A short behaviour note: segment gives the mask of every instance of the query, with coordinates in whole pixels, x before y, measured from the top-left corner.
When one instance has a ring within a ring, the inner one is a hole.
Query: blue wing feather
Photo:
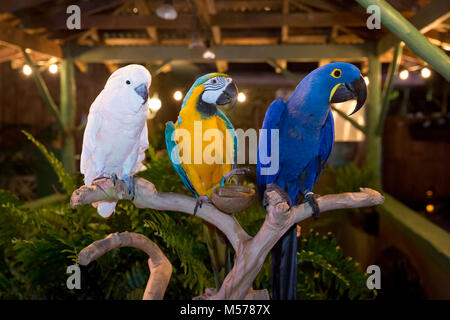
[[[327,118],[321,130],[319,142],[319,147],[318,151],[317,156],[312,159],[305,168],[301,175],[300,184],[300,191],[303,192],[307,191],[312,191],[314,185],[317,181],[319,179],[320,175],[324,168],[331,152],[334,142],[334,121],[333,116],[331,111],[329,111]]]
[[[282,98],[276,98],[269,107],[266,113],[263,124],[262,129],[267,130],[266,142],[260,137],[258,150],[267,149],[267,155],[270,156],[271,154],[271,138],[270,129],[280,129],[280,124],[281,120],[286,108],[286,104]],[[257,164],[257,182],[260,195],[262,196],[264,192],[267,185],[275,181],[279,171],[272,175],[265,175],[261,174],[261,169],[267,167],[271,165],[270,163],[266,164],[261,163],[260,158],[259,152],[258,151]]]
[[[174,136],[175,128],[173,122],[170,121],[166,123],[165,136],[166,144],[170,160],[174,168],[180,177],[183,183],[188,189],[190,191],[198,198],[198,195],[191,183],[188,177],[181,164],[177,145],[173,138]]]

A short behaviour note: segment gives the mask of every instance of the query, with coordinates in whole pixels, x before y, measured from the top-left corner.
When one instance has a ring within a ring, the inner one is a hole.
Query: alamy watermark
[[[366,272],[366,273],[371,275],[367,278],[366,284],[367,288],[371,290],[376,289],[378,290],[381,289],[381,270],[379,266],[377,265],[371,265],[367,267]]]
[[[259,149],[258,146],[258,131],[252,128],[245,131],[242,129],[236,129],[235,132],[238,144],[236,159],[235,160],[234,138],[228,129],[225,133],[217,128],[212,128],[204,130],[202,121],[194,121],[193,129],[189,130],[182,128],[175,129],[170,138],[176,143],[177,147],[172,149],[171,159],[176,164],[246,164],[246,142],[248,139],[248,164],[256,164],[259,155],[259,160],[262,165],[261,170],[261,175],[272,175],[279,171],[279,129],[259,129]],[[270,144],[270,154],[268,147]]]
[[[377,5],[371,5],[367,7],[366,12],[366,13],[370,14],[366,21],[366,25],[369,30],[377,29],[381,29],[381,11],[379,6]]]
[[[72,30],[80,30],[81,28],[81,10],[79,6],[77,5],[71,5],[67,7],[66,12],[66,13],[71,15],[66,19],[66,25],[67,29]]]

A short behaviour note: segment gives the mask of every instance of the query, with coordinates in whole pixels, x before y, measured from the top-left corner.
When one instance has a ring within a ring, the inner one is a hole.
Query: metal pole
[[[450,58],[440,49],[434,45],[422,34],[406,19],[396,10],[384,0],[355,0],[366,9],[370,6],[375,5],[380,9],[381,17],[381,23],[384,25],[401,40],[416,54],[431,65],[435,71],[441,74],[445,78],[450,82]]]
[[[76,169],[75,168],[75,122],[76,100],[75,71],[74,61],[70,59],[61,59],[60,84],[60,95],[61,119],[64,125],[65,131],[62,154],[62,162],[66,171],[69,173],[74,173]]]
[[[374,174],[373,188],[381,188],[381,172],[382,150],[382,138],[376,134],[376,129],[380,118],[381,108],[381,63],[378,56],[375,53],[368,56],[368,74],[369,80],[367,104],[365,108],[366,114],[366,165]]]
[[[383,95],[383,103],[378,125],[375,133],[379,136],[382,134],[386,117],[388,112],[390,100],[390,95],[392,91],[393,83],[394,76],[396,75],[401,59],[403,46],[401,43],[396,46],[393,58],[390,64],[388,74],[385,85]]]

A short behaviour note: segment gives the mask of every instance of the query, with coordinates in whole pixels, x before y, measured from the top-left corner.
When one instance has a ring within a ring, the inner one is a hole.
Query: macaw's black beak
[[[144,101],[143,103],[145,103],[147,101],[148,97],[148,91],[147,87],[145,83],[143,83],[134,89],[135,91]]]
[[[359,79],[353,82],[344,84],[339,86],[331,99],[330,103],[338,103],[348,101],[356,98],[357,102],[356,107],[350,115],[356,113],[364,104],[366,100],[367,94],[367,89],[366,84],[364,79],[361,74]]]
[[[231,81],[219,97],[216,102],[216,104],[222,107],[226,107],[226,109],[232,109],[236,103],[237,99],[237,95],[238,91],[237,87],[233,81]]]

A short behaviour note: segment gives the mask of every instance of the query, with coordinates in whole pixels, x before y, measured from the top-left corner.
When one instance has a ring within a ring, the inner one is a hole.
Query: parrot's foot
[[[95,182],[102,179],[111,179],[113,183],[113,185],[115,185],[118,178],[116,174],[115,173],[111,175],[105,174],[103,173],[93,179],[92,183],[94,184],[94,182]]]
[[[233,176],[246,174],[246,173],[250,172],[250,169],[248,168],[242,167],[240,168],[236,168],[232,169],[229,173],[225,174],[224,177],[225,181],[228,182],[232,179]],[[236,180],[236,185],[237,183],[237,178]]]
[[[199,207],[201,208],[203,203],[212,203],[208,196],[204,195],[197,197],[196,205],[194,209],[194,211],[193,215],[195,216]]]
[[[304,202],[308,203],[311,207],[313,211],[313,216],[316,221],[319,217],[320,211],[316,198],[319,195],[316,195],[312,192],[306,192],[304,196]]]
[[[129,175],[124,175],[123,174],[122,179],[127,187],[128,191],[131,196],[131,200],[134,200],[135,194],[135,186],[133,177]]]
[[[291,201],[289,196],[287,192],[277,185],[273,183],[268,185],[267,186],[264,195],[263,199],[262,204],[264,208],[269,204],[269,202],[266,195],[268,192],[275,191],[280,195],[282,201],[287,203],[289,206],[290,208],[291,204]]]

